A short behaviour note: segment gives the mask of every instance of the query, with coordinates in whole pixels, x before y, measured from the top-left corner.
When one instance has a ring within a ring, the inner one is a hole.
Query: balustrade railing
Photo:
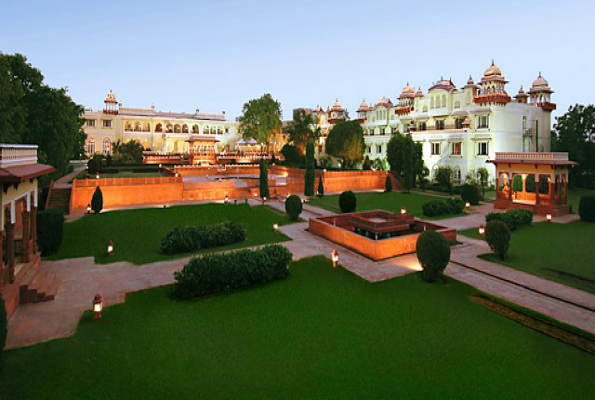
[[[16,145],[2,144],[0,147],[0,167],[7,167],[26,164],[33,164],[37,163],[37,145]]]

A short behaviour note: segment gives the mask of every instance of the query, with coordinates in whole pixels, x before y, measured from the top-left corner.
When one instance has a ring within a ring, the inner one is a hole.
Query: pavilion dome
[[[497,66],[495,64],[493,60],[492,59],[492,63],[490,67],[485,71],[484,76],[488,77],[491,76],[500,76],[503,74],[502,73],[501,69]]]
[[[343,111],[343,109],[341,105],[338,101],[338,98],[334,103],[331,110],[334,111]]]
[[[110,89],[109,93],[107,93],[105,101],[108,102],[117,102],[116,97],[116,95]]]
[[[423,93],[420,86],[419,88],[418,86],[418,89],[415,95],[417,97],[423,97]]]
[[[548,81],[543,78],[540,71],[538,78],[533,82],[532,87],[533,88],[549,88],[548,83]]]
[[[364,98],[360,105],[357,111],[358,112],[363,112],[368,111],[369,107]]]

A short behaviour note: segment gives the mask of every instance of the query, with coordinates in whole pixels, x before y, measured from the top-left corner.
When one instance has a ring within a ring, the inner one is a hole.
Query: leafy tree
[[[485,193],[487,189],[489,182],[489,173],[486,167],[481,167],[477,169],[477,175],[479,175],[479,177],[478,184],[481,190],[482,194],[482,199],[485,199]]]
[[[420,173],[418,173],[417,178],[417,182],[423,191],[425,189],[429,180],[429,176],[430,172],[428,168],[424,165]]]
[[[144,148],[139,142],[134,140],[131,140],[123,144],[119,144],[113,148],[114,153],[118,155],[120,162],[135,163],[141,163],[143,155]]]
[[[329,133],[326,143],[326,153],[332,156],[339,158],[343,161],[343,165],[347,168],[353,168],[359,164],[363,157],[365,149],[365,145],[362,127],[358,121],[338,121]]]
[[[19,54],[7,55],[0,53],[0,142],[4,143],[27,144],[38,144],[38,158],[40,162],[50,164],[56,168],[56,175],[67,173],[70,159],[79,158],[83,153],[86,136],[82,129],[84,121],[82,117],[84,111],[83,107],[74,103],[64,88],[56,89],[44,84],[41,72],[27,63],[27,58]]]
[[[305,185],[304,194],[309,197],[314,195],[315,173],[314,145],[313,141],[309,141],[306,146],[306,162],[305,181]]]
[[[97,186],[95,191],[92,197],[91,203],[91,207],[95,214],[96,214],[100,213],[103,207],[103,196],[101,190],[99,186]]]
[[[310,141],[316,144],[321,134],[321,131],[318,125],[318,119],[316,114],[307,112],[303,109],[298,109],[294,110],[293,119],[287,130],[289,134],[289,142],[295,146],[296,146],[299,151],[300,155],[304,155],[306,148],[306,143]]]
[[[269,197],[268,173],[268,167],[264,159],[261,159],[259,164],[260,168],[259,184],[260,194],[261,198]]]
[[[436,175],[436,180],[440,186],[444,189],[448,191],[451,196],[453,195],[453,184],[452,180],[453,176],[453,170],[448,166],[442,166],[438,167]]]
[[[300,154],[298,149],[296,146],[289,144],[285,144],[281,150],[281,154],[282,153],[285,159],[286,164],[297,165],[301,165],[304,161],[304,157]]]
[[[371,170],[372,168],[372,163],[368,155],[366,155],[362,166],[362,170]]]
[[[552,147],[553,151],[569,152],[569,159],[580,163],[573,168],[569,169],[569,179],[571,184],[583,187],[591,187],[595,186],[595,105],[582,106],[578,104],[569,108],[568,112],[561,116],[557,117],[552,134]]]
[[[273,99],[268,93],[257,99],[253,99],[244,104],[242,111],[243,115],[239,119],[240,124],[239,128],[243,133],[242,135],[245,140],[254,139],[265,146],[269,152],[270,143],[280,131],[282,125],[281,120],[281,108],[280,103]]]
[[[388,165],[387,160],[388,159],[380,157],[375,159],[372,162],[372,167],[380,171],[385,171],[388,169]]]
[[[405,188],[409,190],[415,184],[415,177],[423,172],[424,165],[423,160],[423,149],[421,143],[415,143],[410,135],[396,133],[391,138],[387,147],[387,159],[391,170],[397,172],[403,177]]]

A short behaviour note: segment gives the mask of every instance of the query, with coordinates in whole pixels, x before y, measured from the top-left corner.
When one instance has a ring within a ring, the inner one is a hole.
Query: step
[[[48,272],[46,271],[41,271],[36,277],[33,281],[28,287],[28,303],[33,303],[37,302],[37,293],[39,289],[42,285],[46,277]]]
[[[55,274],[52,272],[48,272],[48,273],[43,283],[40,287],[37,292],[37,297],[36,301],[38,302],[43,301],[51,286],[52,285],[55,278]]]
[[[49,301],[54,300],[57,294],[59,289],[62,282],[62,279],[57,276],[55,276],[53,280],[52,284],[46,293],[44,299],[41,301]]]
[[[26,274],[21,281],[19,285],[19,303],[24,304],[28,303],[29,296],[28,295],[29,286],[35,279],[39,273],[40,269],[32,267],[28,270]]]

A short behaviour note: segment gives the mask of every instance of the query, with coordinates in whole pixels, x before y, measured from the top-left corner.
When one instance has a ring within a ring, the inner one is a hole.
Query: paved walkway
[[[74,334],[83,311],[91,309],[91,301],[96,293],[102,293],[105,307],[123,302],[127,293],[173,283],[173,272],[182,268],[191,257],[137,266],[127,262],[121,262],[105,265],[96,265],[91,257],[84,258],[42,262],[42,269],[52,270],[64,280],[55,300],[50,302],[19,306],[8,325],[7,350]],[[595,296],[554,282],[479,259],[476,255],[489,252],[486,243],[459,236],[460,245],[453,247],[451,260],[445,274],[481,290],[595,334],[595,312],[589,310],[595,310]],[[329,257],[332,250],[336,248],[340,255],[340,264],[348,270],[371,282],[381,281],[421,270],[415,254],[406,255],[379,262],[375,262],[352,251],[312,234],[307,231],[307,221],[280,227],[280,231],[293,240],[281,243],[291,251],[296,259],[317,255]],[[485,221],[485,213],[493,211],[491,205],[476,207],[469,216],[438,221],[443,224],[461,229],[478,226]],[[301,218],[306,219],[322,215],[328,215],[332,212],[305,204]],[[270,206],[284,211],[284,202],[273,200],[266,203]],[[251,205],[261,204],[259,200],[249,199]]]

